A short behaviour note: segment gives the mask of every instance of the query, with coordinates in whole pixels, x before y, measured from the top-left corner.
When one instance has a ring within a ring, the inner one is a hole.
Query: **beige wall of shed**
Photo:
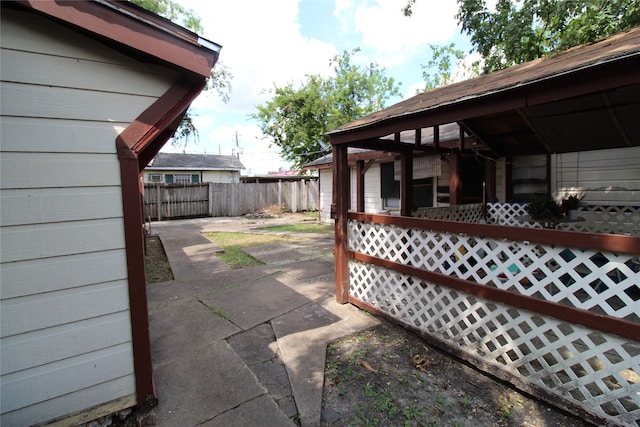
[[[29,13],[3,9],[0,28],[1,93],[0,224],[2,281],[1,285],[1,425],[31,425],[45,422],[119,399],[123,407],[135,405],[135,386],[119,161],[115,149],[116,136],[166,91],[176,77],[172,72],[152,65],[140,63],[56,23]]]

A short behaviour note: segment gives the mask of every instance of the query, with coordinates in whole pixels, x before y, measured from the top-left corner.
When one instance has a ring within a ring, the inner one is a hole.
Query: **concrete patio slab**
[[[159,395],[159,404],[156,410],[159,427],[192,426],[202,424],[257,398],[263,396],[271,400],[266,391],[257,381],[255,376],[224,340],[218,340],[196,350],[184,351],[169,363],[156,367],[155,377]],[[271,411],[262,413],[263,419],[286,419],[273,402],[269,405],[262,405],[261,411],[266,411],[269,407]],[[244,415],[236,412],[236,418]]]
[[[333,339],[373,326],[377,321],[350,305],[340,305],[335,302],[335,286],[331,239],[320,236],[310,240],[288,242],[270,247],[255,247],[247,250],[267,264],[230,271],[216,256],[216,246],[201,234],[203,230],[246,231],[255,224],[245,220],[208,218],[188,221],[167,222],[153,228],[159,233],[177,280],[147,285],[153,358],[159,401],[156,414],[159,426],[196,425],[252,426],[319,425],[326,346]]]
[[[195,299],[179,300],[168,301],[166,306],[149,311],[151,345],[156,350],[153,354],[154,365],[158,366],[168,363],[183,355],[183,351],[186,347],[191,351],[198,351],[216,341],[224,339],[240,331],[240,328],[216,314]]]
[[[335,267],[333,261],[321,260],[309,260],[305,261],[292,263],[282,266],[282,269],[288,274],[299,280],[304,280],[318,276],[329,274],[334,272]]]
[[[307,303],[307,298],[283,284],[273,277],[265,277],[249,283],[227,288],[224,292],[219,292],[212,295],[203,295],[202,300],[209,306],[222,310],[234,324],[245,330],[247,330]]]
[[[201,425],[209,427],[216,427],[220,426],[229,427],[272,426],[284,427],[291,426],[295,426],[295,424],[277,409],[273,401],[267,395],[262,395],[255,399],[245,403],[240,406],[221,415]]]
[[[300,416],[301,426],[318,426],[320,422],[325,359],[326,355],[326,347],[329,342],[342,336],[375,326],[379,322],[375,318],[364,314],[353,306],[336,304],[330,296],[322,301],[310,303],[273,320],[272,325],[280,347]]]

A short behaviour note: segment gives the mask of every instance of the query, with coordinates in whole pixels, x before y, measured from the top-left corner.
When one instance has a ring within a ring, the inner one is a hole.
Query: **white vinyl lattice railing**
[[[457,348],[471,359],[479,359],[563,399],[591,414],[621,425],[640,426],[640,342],[536,313],[534,306],[527,310],[462,292],[406,273],[353,259],[349,261],[349,295],[403,322]],[[350,220],[348,224],[349,251],[419,269],[442,274],[538,299],[542,302],[553,302],[636,323],[640,321],[640,266],[637,255],[525,242],[416,228],[403,228],[396,225]]]
[[[350,250],[407,265],[456,277],[538,298],[627,320],[640,322],[638,309],[640,304],[640,261],[635,254],[619,254],[582,248],[570,248],[503,239],[489,238],[427,230],[401,228],[391,225],[350,221],[348,226]]]
[[[640,236],[640,206],[616,206],[584,205],[580,207],[579,214],[581,221],[564,223],[560,224],[559,228],[569,231],[577,231],[594,233],[623,234],[635,236]],[[486,221],[493,224],[524,227],[541,228],[540,224],[522,220],[528,215],[525,209],[526,204],[500,203],[488,203]],[[466,221],[470,223],[479,221]]]
[[[476,297],[374,265],[351,261],[349,265],[351,295],[411,326],[435,336],[469,355],[471,360],[479,358],[485,363],[497,365],[522,380],[543,388],[576,406],[621,425],[640,426],[640,344],[614,335],[598,332],[582,326],[559,321],[553,318]]]

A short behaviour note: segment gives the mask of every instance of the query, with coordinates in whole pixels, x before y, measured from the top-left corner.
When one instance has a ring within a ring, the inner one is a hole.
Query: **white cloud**
[[[261,0],[246,0],[237,2],[225,1],[180,0],[181,4],[193,9],[201,18],[205,31],[204,37],[222,45],[220,60],[228,67],[233,76],[231,100],[230,104],[223,104],[215,94],[208,94],[198,99],[196,106],[202,108],[211,108],[217,111],[248,113],[253,111],[256,105],[270,98],[262,92],[273,87],[274,83],[280,87],[292,81],[295,85],[302,80],[305,74],[328,73],[328,59],[337,53],[333,45],[301,36],[298,18],[298,0],[280,0],[273,2]]]
[[[437,1],[419,0],[414,4],[412,17],[405,17],[402,13],[402,9],[406,4],[406,0],[370,0],[365,2],[340,4],[339,12],[344,22],[353,19],[354,31],[362,37],[362,48],[375,52],[375,58],[383,58],[382,64],[390,67],[403,62],[431,43],[437,44],[442,43],[451,38],[457,32],[457,24],[454,16],[457,11],[457,5],[455,1]]]

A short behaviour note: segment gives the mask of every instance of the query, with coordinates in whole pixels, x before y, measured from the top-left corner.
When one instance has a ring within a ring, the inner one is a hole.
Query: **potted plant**
[[[577,220],[578,216],[578,210],[584,195],[576,193],[572,193],[567,195],[567,196],[563,201],[563,207],[566,212],[567,219],[572,220]]]
[[[563,213],[562,206],[557,203],[554,199],[550,198],[546,199],[530,202],[525,208],[532,220],[543,223],[546,228],[555,228],[563,217]]]

